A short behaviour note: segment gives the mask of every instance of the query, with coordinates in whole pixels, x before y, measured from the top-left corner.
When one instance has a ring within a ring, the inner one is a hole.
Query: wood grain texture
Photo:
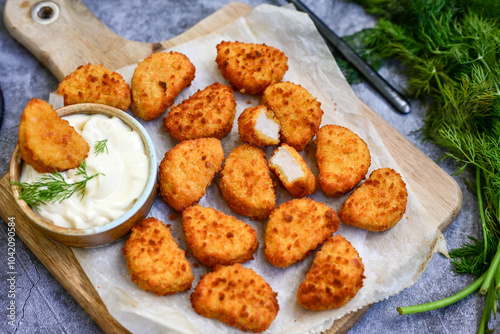
[[[34,26],[29,13],[31,7],[37,0],[22,1],[8,0],[4,10],[4,22],[10,33],[24,45],[60,80],[70,73],[79,65],[89,63],[100,63],[111,69],[117,69],[137,62],[152,52],[168,48],[211,32],[247,13],[252,9],[248,5],[240,3],[231,3],[200,22],[184,33],[170,40],[158,43],[143,43],[126,40],[114,33],[105,26],[78,0],[55,0],[61,8],[61,17],[57,24],[51,27]],[[462,195],[457,183],[443,170],[377,114],[363,103],[365,115],[370,119],[416,195],[433,219],[434,223],[443,231],[455,220],[462,206]],[[17,206],[11,194],[8,175],[4,175],[0,181],[0,214],[7,222],[9,217],[16,217],[16,232],[19,237],[51,272],[54,276],[106,333],[116,333],[126,331],[109,313],[69,247],[57,244],[49,240],[32,228]],[[326,333],[331,334],[347,333],[371,307],[366,306],[355,313],[351,313],[336,321]],[[57,30],[68,32],[59,39],[52,38]],[[15,21],[10,19],[16,17]]]

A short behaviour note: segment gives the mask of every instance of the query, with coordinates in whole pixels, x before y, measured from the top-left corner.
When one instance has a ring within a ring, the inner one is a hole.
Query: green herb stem
[[[482,194],[481,183],[481,169],[478,167],[476,167],[476,183],[478,200],[479,210],[482,226],[483,232],[484,248],[483,253],[484,261],[486,261],[488,242],[487,233],[484,233],[486,228],[486,221],[484,213]]]
[[[496,285],[491,286],[495,281],[497,276],[499,276],[500,266],[500,241],[497,248],[497,251],[491,263],[489,268],[486,273],[485,279],[480,288],[479,293],[483,295],[487,293],[489,288],[492,286],[492,290],[496,290],[496,286],[498,286],[498,280]]]

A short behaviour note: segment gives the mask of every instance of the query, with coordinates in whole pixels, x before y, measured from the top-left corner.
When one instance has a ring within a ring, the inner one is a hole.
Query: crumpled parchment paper
[[[445,239],[410,187],[406,213],[401,221],[389,231],[376,233],[342,225],[336,233],[342,235],[354,245],[363,260],[366,278],[363,286],[354,299],[339,309],[317,312],[304,309],[296,301],[296,292],[313,260],[314,255],[287,268],[274,268],[263,256],[263,237],[266,221],[252,221],[231,211],[220,194],[217,176],[199,203],[232,215],[250,224],[257,230],[260,246],[255,255],[255,259],[244,264],[262,276],[278,294],[280,312],[266,333],[318,333],[330,328],[335,320],[362,307],[384,299],[415,283],[436,251],[446,249]],[[183,91],[176,101],[178,103],[214,82],[227,83],[220,73],[215,62],[217,44],[225,39],[256,43],[264,43],[281,49],[289,58],[289,69],[283,80],[300,84],[321,102],[324,113],[322,124],[338,124],[348,127],[366,141],[371,152],[372,161],[368,176],[375,168],[390,167],[400,172],[397,162],[389,154],[383,145],[376,128],[363,114],[361,104],[344,78],[329,50],[307,15],[293,10],[262,4],[248,14],[216,32],[172,48],[187,55],[196,68],[196,76],[191,86]],[[111,314],[127,328],[135,333],[236,333],[240,331],[223,323],[200,316],[192,309],[189,298],[200,277],[208,270],[202,265],[192,268],[195,278],[191,290],[170,296],[160,297],[142,290],[131,281],[122,252],[125,241],[123,240],[108,246],[95,249],[73,249],[82,267],[95,287]],[[172,225],[173,234],[182,249],[188,250],[182,231],[182,215],[169,207],[158,197],[149,215]],[[260,103],[260,96],[249,96],[235,92],[237,112],[232,132],[222,139],[226,157],[233,148],[241,144],[237,130],[237,118],[244,109]],[[150,133],[155,144],[159,162],[176,143],[162,128],[162,116],[151,122],[140,121]],[[309,197],[326,204],[337,211],[347,196],[328,199],[318,187],[317,193]],[[313,172],[317,175],[314,143],[310,143],[302,153]],[[292,198],[282,186],[277,186],[278,205]],[[130,81],[134,66],[118,70]],[[192,264],[199,263],[190,253],[187,257]],[[274,148],[266,148],[268,158]]]

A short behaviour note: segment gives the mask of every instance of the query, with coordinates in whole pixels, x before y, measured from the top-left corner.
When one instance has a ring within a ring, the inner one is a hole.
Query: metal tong
[[[288,0],[289,2],[294,4],[298,10],[307,13],[313,21],[318,30],[326,41],[332,45],[336,49],[366,78],[397,111],[403,114],[407,114],[411,111],[411,107],[408,101],[402,97],[400,93],[394,88],[384,79],[354,51],[318,17],[306,6],[299,0]]]

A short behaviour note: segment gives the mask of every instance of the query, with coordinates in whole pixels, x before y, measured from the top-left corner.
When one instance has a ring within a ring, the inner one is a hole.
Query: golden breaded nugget
[[[223,41],[216,46],[217,50],[217,54],[216,61],[223,77],[229,81],[234,86],[243,94],[260,94],[270,85],[281,81],[288,68],[286,55],[281,51],[273,47],[262,44],[257,44],[238,42]]]
[[[199,261],[208,266],[213,267],[218,264],[223,265],[230,265],[236,263],[243,263],[252,259],[254,253],[258,247],[256,231],[249,225],[242,221],[238,220],[234,217],[225,214],[212,208],[195,205],[186,208],[183,212],[183,230],[186,236],[186,240],[193,254]]]
[[[58,87],[57,94],[64,96],[64,105],[70,105],[80,103],[96,103],[108,105],[125,111],[129,108],[131,101],[130,87],[119,73],[115,72],[100,65],[87,64],[80,66],[73,72],[64,78]]]
[[[408,196],[405,184],[400,175],[394,170],[390,168],[382,168],[373,171],[369,178],[350,195],[342,205],[339,211],[339,218],[346,224],[366,229],[370,231],[383,231],[392,227],[400,221],[406,211],[407,197]]]
[[[171,234],[171,229],[166,227],[163,222],[153,217],[150,217],[143,220],[133,227],[130,237],[122,250],[127,263],[128,270],[131,276],[131,280],[144,290],[149,291],[161,296],[173,294],[189,289],[194,279],[190,264],[186,258],[185,253],[179,246]]]
[[[273,111],[280,124],[281,141],[292,146],[298,151],[302,151],[305,147],[312,139],[320,127],[323,113],[320,102],[315,99],[306,89],[299,85],[289,82],[282,82],[269,86],[264,92],[262,98],[262,104],[266,105],[269,109]]]
[[[159,193],[166,204],[172,206],[176,211],[181,211],[193,204],[203,197],[207,188],[210,184],[215,176],[221,169],[224,158],[224,154],[220,139],[213,138],[200,138],[190,140],[182,141],[166,153],[159,167]]]
[[[260,147],[275,145],[279,145],[279,131],[280,127],[278,122],[274,116],[273,112],[262,105],[246,108],[241,114],[238,119],[238,130],[240,137],[244,142]]]
[[[254,219],[262,219],[267,218],[276,205],[276,196],[266,159],[265,153],[260,149],[247,143],[233,149],[227,158],[224,167],[221,172],[220,189],[229,207],[236,213],[247,216]]]
[[[299,287],[297,294],[298,302],[305,308],[312,310],[326,310],[341,307],[352,299],[363,286],[364,274],[364,266],[358,253],[351,243],[341,236],[337,235],[326,240],[322,247],[317,253],[312,265],[306,274],[306,277]]]
[[[22,159],[40,173],[46,173],[65,170],[78,167],[88,155],[90,149],[89,145],[83,137],[72,127],[68,121],[61,119],[52,106],[43,100],[33,98],[27,104],[21,116],[20,120],[18,136],[18,143]]]
[[[275,319],[279,310],[277,295],[266,281],[252,269],[244,268],[240,263],[229,266],[218,266],[215,271],[202,276],[190,298],[192,306],[197,313],[205,317],[215,319],[244,331],[250,331],[258,333],[265,331]]]
[[[222,138],[231,131],[236,111],[236,103],[234,98],[232,89],[228,86],[219,83],[215,83],[202,90],[199,90],[193,95],[178,105],[171,107],[167,115],[163,120],[163,125],[165,130],[178,140],[195,139],[195,138],[208,137]]]
[[[326,239],[336,232],[340,224],[334,210],[323,203],[315,201],[309,198],[302,198],[285,202],[277,207],[271,214],[267,224],[264,237],[265,247],[265,258],[276,267],[286,267],[305,258],[321,244]]]
[[[323,192],[328,196],[340,196],[352,189],[365,177],[371,163],[370,152],[366,143],[356,134],[344,127],[336,125],[326,125],[320,128],[316,136],[316,144],[317,150],[316,155],[319,172],[318,179],[319,184]]]
[[[136,116],[140,117],[148,121],[160,116],[168,108],[174,104],[175,99],[183,89],[190,85],[195,76],[195,67],[185,55],[181,53],[171,51],[154,53],[140,62],[134,72],[131,82],[132,99],[131,108]]]
[[[303,158],[293,147],[286,144],[283,144],[275,150],[272,156],[269,160],[269,169],[274,172],[287,190],[295,197],[303,197],[315,193],[317,189],[317,184],[315,176],[313,174]]]

